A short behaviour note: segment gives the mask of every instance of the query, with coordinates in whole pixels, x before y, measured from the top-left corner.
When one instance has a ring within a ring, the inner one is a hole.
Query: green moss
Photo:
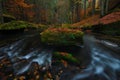
[[[79,60],[72,55],[72,54],[64,52],[55,52],[54,51],[53,56],[59,60],[64,60],[68,62],[75,63],[79,63]]]
[[[79,31],[80,30],[76,30],[65,28],[50,28],[41,33],[41,41],[48,44],[55,45],[73,45],[78,43],[82,43],[83,32]]]
[[[91,24],[87,24],[87,22],[85,25],[80,28],[83,30],[91,30],[92,29],[92,25]]]
[[[41,30],[39,31],[43,31],[49,28],[49,26],[47,25],[40,24],[36,24],[37,28]]]
[[[73,27],[69,24],[62,24],[62,26],[60,27],[65,28],[71,28]]]
[[[12,22],[5,23],[0,25],[0,30],[11,30],[25,28],[29,28],[36,27],[32,24],[24,21],[10,21]]]
[[[13,16],[8,14],[3,14],[3,17],[7,17],[13,19],[17,19]]]

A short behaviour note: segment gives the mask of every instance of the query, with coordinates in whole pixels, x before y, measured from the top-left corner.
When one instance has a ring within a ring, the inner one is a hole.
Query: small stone
[[[12,74],[9,75],[10,77],[14,75]]]
[[[36,80],[39,80],[40,76],[38,74],[36,77]]]
[[[60,80],[58,75],[56,75],[56,79],[54,80]]]
[[[18,79],[22,80],[25,80],[25,76],[22,76]]]
[[[35,75],[39,72],[35,71],[34,74]]]
[[[60,73],[63,73],[63,70],[60,70]]]
[[[50,72],[47,72],[47,76],[50,78],[52,78],[52,76]]]
[[[42,69],[43,71],[46,70],[46,67],[43,67]]]
[[[14,78],[14,80],[17,80],[17,78]]]

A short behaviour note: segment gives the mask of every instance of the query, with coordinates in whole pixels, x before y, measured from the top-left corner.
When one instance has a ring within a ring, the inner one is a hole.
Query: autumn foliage
[[[22,20],[26,20],[31,21],[31,17],[32,19],[34,15],[34,12],[32,10],[33,5],[32,4],[28,4],[24,1],[26,0],[9,0],[5,3],[5,7],[10,14],[15,16],[17,19]]]

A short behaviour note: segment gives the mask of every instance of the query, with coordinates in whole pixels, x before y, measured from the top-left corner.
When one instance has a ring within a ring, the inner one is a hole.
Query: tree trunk
[[[76,7],[76,11],[77,17],[76,16],[77,19],[76,20],[77,22],[80,21],[80,5],[79,4],[75,5],[78,7]]]
[[[41,23],[41,15],[40,10],[41,4],[40,6],[41,1],[35,0],[33,1],[35,2],[33,2],[35,6],[34,10],[35,12],[35,22],[37,23]]]
[[[86,0],[84,0],[84,5],[83,3],[84,9],[84,17],[86,17]]]
[[[105,15],[105,0],[100,0],[101,12],[100,10],[101,14],[101,17]]]
[[[0,1],[0,23],[4,23],[3,18],[3,14],[2,5],[2,1]]]
[[[107,14],[108,13],[109,5],[109,0],[106,0],[106,6],[105,13]]]
[[[96,0],[92,0],[92,15],[96,14],[95,13],[95,6]]]

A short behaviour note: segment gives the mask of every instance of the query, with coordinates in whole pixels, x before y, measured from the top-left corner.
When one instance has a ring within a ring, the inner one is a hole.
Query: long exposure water
[[[114,48],[112,49],[119,50],[120,52],[120,47],[116,44],[106,41],[102,40],[98,40],[93,36],[89,35],[85,35],[83,39],[84,41],[84,45],[86,48],[84,49],[88,50],[89,55],[90,53],[91,60],[89,65],[80,73],[74,76],[72,80],[82,80],[86,78],[90,77],[94,75],[98,75],[99,77],[103,77],[104,79],[102,80],[118,80],[117,77],[116,72],[119,72],[120,70],[120,58],[115,56],[114,54],[116,54],[115,52],[108,48],[109,47]],[[106,46],[108,47],[105,47]]]
[[[90,35],[86,35],[83,37],[84,43],[84,50],[86,50],[90,56],[90,62],[86,67],[86,68],[82,70],[83,71],[76,74],[75,74],[71,80],[83,80],[87,78],[87,80],[92,80],[88,78],[96,75],[103,78],[103,80],[118,80],[116,73],[120,71],[120,58],[116,55],[119,53],[120,49],[119,45],[116,44],[108,41],[103,40],[99,40],[94,37],[95,36]],[[14,74],[18,75],[23,73],[27,71],[30,67],[33,62],[35,62],[42,66],[47,67],[49,66],[50,68],[52,61],[52,53],[54,49],[51,47],[46,46],[41,44],[40,41],[40,36],[35,34],[36,35],[28,35],[18,39],[18,40],[13,41],[13,42],[3,46],[1,46],[0,51],[0,59],[1,61],[4,57],[8,57],[12,63],[13,68],[14,70]],[[24,60],[24,62],[20,61],[23,60]]]

